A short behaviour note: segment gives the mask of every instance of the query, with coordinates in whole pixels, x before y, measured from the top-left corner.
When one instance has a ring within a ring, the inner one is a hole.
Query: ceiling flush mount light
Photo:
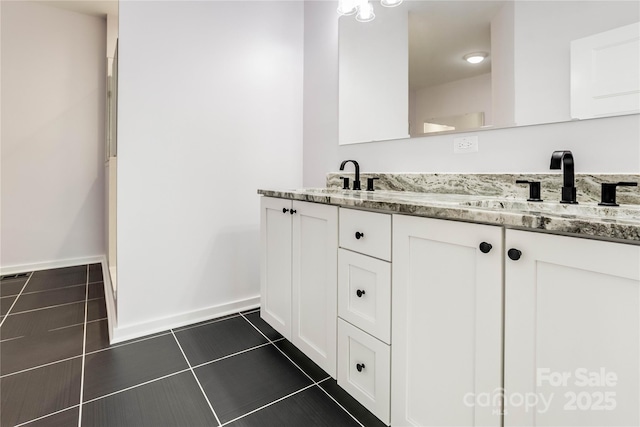
[[[465,55],[463,58],[468,62],[472,64],[476,64],[480,63],[485,60],[488,56],[488,53],[484,52],[476,52]]]
[[[400,5],[403,1],[404,0],[381,0],[381,5],[384,7],[395,7]]]

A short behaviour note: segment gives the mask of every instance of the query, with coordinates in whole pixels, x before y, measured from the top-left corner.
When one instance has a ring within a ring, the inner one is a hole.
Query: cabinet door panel
[[[302,202],[294,202],[293,207],[297,212],[293,217],[293,249],[292,268],[293,286],[292,341],[296,346],[334,378],[336,374],[336,333],[337,311],[337,274],[338,208],[333,206]]]
[[[263,197],[261,203],[261,317],[286,338],[291,340],[291,240],[292,236],[291,215],[288,210],[292,204],[291,200]],[[287,208],[287,212],[282,211]]]
[[[507,399],[505,426],[527,425],[532,426],[562,425],[567,426],[640,425],[640,247],[629,245],[508,230],[506,239],[507,247],[522,250],[522,257],[517,261],[507,260],[505,268],[506,280],[505,299],[505,386]],[[529,407],[520,403],[520,395],[539,402]],[[584,383],[585,377],[601,383]]]
[[[502,323],[502,229],[497,227],[395,215],[393,221],[392,356],[392,425],[397,426],[500,425],[499,406],[495,408],[473,405],[474,397],[481,393],[492,393],[501,387]],[[483,253],[477,248],[483,240],[493,246],[489,253]]]

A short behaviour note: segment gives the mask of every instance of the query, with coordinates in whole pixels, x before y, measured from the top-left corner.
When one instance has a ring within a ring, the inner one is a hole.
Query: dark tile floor
[[[0,281],[2,308],[0,330],[0,422],[1,426],[164,426],[384,426],[374,416],[348,395],[323,371],[261,319],[256,309],[114,345],[109,345],[103,284],[100,264],[32,272],[27,277],[7,278]]]

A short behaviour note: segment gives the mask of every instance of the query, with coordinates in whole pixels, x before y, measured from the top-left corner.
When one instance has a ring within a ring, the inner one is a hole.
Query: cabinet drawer
[[[339,249],[338,254],[338,315],[345,320],[390,345],[390,317],[391,295],[391,263],[343,249]]]
[[[341,247],[378,258],[391,261],[391,215],[350,209],[341,208],[339,216],[339,243]]]
[[[388,425],[390,421],[390,350],[389,346],[341,319],[338,319],[338,384],[352,396],[381,420]]]

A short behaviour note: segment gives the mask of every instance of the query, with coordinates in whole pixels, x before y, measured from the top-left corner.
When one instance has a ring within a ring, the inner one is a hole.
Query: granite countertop
[[[577,205],[568,205],[555,202],[527,202],[526,198],[500,197],[489,195],[450,194],[406,191],[355,191],[332,187],[326,188],[287,190],[260,189],[257,193],[266,196],[372,210],[383,212],[472,222],[504,226],[510,228],[526,229],[619,241],[636,244],[640,244],[640,205],[622,205],[618,207],[602,207],[593,202],[582,202]]]

